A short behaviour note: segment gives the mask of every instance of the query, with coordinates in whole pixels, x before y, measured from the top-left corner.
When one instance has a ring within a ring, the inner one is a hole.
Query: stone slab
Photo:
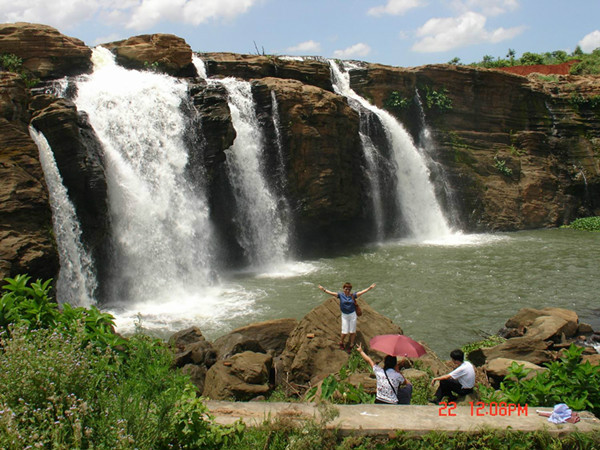
[[[504,430],[531,432],[544,430],[555,436],[560,436],[575,432],[600,432],[600,420],[588,412],[580,412],[581,421],[576,424],[553,424],[544,417],[537,414],[536,410],[551,411],[553,408],[531,407],[510,410],[488,407],[479,411],[469,406],[458,406],[449,412],[447,408],[431,405],[391,406],[371,404],[359,405],[334,405],[340,415],[326,426],[338,429],[343,434],[356,434],[378,436],[388,436],[398,430],[420,435],[433,431],[441,431],[450,433],[461,432],[475,433],[482,430]],[[312,419],[319,419],[320,414],[316,405],[312,403],[206,401],[206,404],[218,424],[231,424],[240,419],[248,426],[257,426],[268,420],[284,418],[300,422]]]

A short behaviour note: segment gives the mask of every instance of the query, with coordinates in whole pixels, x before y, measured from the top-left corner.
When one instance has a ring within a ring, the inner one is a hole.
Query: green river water
[[[401,326],[405,334],[426,343],[443,358],[453,349],[496,332],[522,307],[542,308],[547,306],[567,308],[577,311],[581,320],[600,330],[600,317],[598,265],[600,261],[600,233],[581,232],[568,229],[550,229],[524,232],[461,236],[442,242],[419,243],[400,241],[348,250],[347,254],[298,263],[297,275],[277,275],[237,274],[229,281],[243,291],[252,294],[252,306],[244,312],[202,329],[209,338],[214,338],[237,327],[264,320],[287,317],[301,318],[328,297],[316,289],[319,284],[337,292],[345,281],[351,282],[356,290],[375,282],[377,287],[362,297],[375,309]]]

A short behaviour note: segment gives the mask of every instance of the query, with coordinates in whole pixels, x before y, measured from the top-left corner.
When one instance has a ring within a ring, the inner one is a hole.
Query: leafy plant
[[[500,344],[506,341],[506,339],[500,336],[496,335],[491,335],[486,338],[482,340],[475,342],[470,343],[465,345],[461,348],[465,355],[467,355],[471,352],[478,349],[483,348],[492,347],[496,345]]]
[[[423,88],[425,92],[425,107],[428,109],[438,109],[441,113],[452,109],[452,100],[448,97],[448,93],[447,89],[443,88],[440,91],[432,89],[430,86],[426,86]]]
[[[595,216],[591,217],[580,218],[575,220],[566,228],[572,228],[577,230],[588,231],[600,231],[600,216]]]
[[[19,75],[27,87],[29,88],[33,87],[39,83],[39,79],[31,76],[31,74],[22,67],[23,62],[21,58],[14,54],[8,53],[4,53],[0,55],[0,70],[2,70],[19,74]]]
[[[502,174],[508,177],[512,176],[513,172],[511,168],[510,168],[506,165],[506,161],[498,158],[497,156],[494,156],[494,160],[495,162],[494,167]]]
[[[565,403],[571,408],[577,410],[589,409],[596,415],[600,413],[600,366],[593,366],[588,362],[581,364],[583,349],[572,344],[563,354],[559,360],[546,364],[548,370],[537,373],[534,377],[527,379],[530,369],[525,369],[523,365],[513,362],[504,380],[500,385],[499,392],[480,384],[479,388],[482,400],[487,402],[498,401],[539,406],[552,406],[558,403]]]
[[[401,110],[409,108],[412,103],[412,100],[402,96],[399,91],[392,91],[388,97],[384,102],[384,106],[389,109],[394,109]]]

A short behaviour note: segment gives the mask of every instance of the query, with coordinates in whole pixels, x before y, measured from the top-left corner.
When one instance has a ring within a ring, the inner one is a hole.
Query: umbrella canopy
[[[420,357],[426,353],[426,349],[420,344],[407,336],[395,334],[393,335],[381,335],[373,337],[370,341],[370,348],[374,349],[393,356]]]

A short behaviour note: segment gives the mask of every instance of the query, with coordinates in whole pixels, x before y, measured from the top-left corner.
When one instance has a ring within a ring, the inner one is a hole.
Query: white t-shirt
[[[377,365],[373,365],[373,371],[376,377],[377,385],[377,391],[376,398],[381,401],[388,403],[397,404],[398,401],[394,389],[397,393],[399,387],[404,381],[404,377],[393,369],[387,369],[387,378],[383,369]],[[390,385],[391,381],[394,391]]]
[[[475,371],[473,366],[469,361],[465,361],[449,374],[452,378],[460,382],[462,388],[467,389],[472,389],[475,384]]]

